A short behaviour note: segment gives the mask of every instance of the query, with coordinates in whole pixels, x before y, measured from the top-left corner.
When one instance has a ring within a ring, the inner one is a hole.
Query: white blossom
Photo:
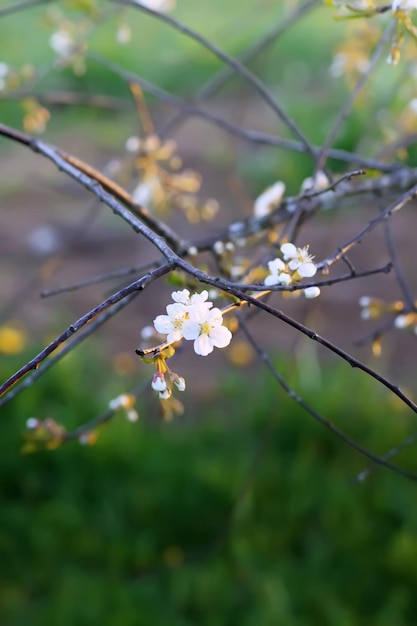
[[[215,347],[222,348],[228,346],[231,340],[232,334],[226,327],[222,325],[223,317],[219,308],[210,309],[200,305],[190,307],[189,313],[189,317],[184,323],[182,329],[184,338],[188,340],[194,340],[194,349],[197,355],[205,356],[211,353]]]
[[[135,136],[131,136],[126,140],[125,144],[125,148],[127,152],[134,153],[138,152],[141,146],[141,141],[139,137]]]
[[[367,320],[372,319],[373,315],[370,309],[365,307],[366,308],[363,308],[360,315],[363,320]]]
[[[262,194],[258,196],[254,203],[253,212],[256,218],[261,218],[267,215],[276,207],[280,204],[285,192],[285,184],[278,180],[277,182],[265,190]]]
[[[153,379],[151,385],[154,390],[158,392],[164,392],[167,387],[167,386],[164,375],[159,372],[157,372],[153,377]]]
[[[29,418],[28,418],[26,422],[26,426],[28,430],[32,430],[36,429],[39,425],[39,421],[37,418],[33,417]]]
[[[168,12],[173,9],[176,5],[176,0],[140,0],[136,3],[150,9],[164,13],[164,12]]]
[[[49,40],[49,45],[61,58],[65,59],[71,56],[72,51],[74,47],[74,42],[71,36],[67,31],[63,30],[56,30],[51,36]]]
[[[216,254],[220,255],[224,253],[225,249],[224,243],[221,241],[216,241],[213,246],[213,249]]]
[[[303,182],[300,189],[301,193],[308,193],[315,192],[319,191],[328,187],[330,182],[326,174],[322,170],[318,170],[313,177],[307,177]]]
[[[296,247],[293,243],[286,243],[281,246],[281,251],[283,255],[284,261],[288,261],[288,266],[291,271],[296,272],[301,277],[305,278],[315,276],[317,269],[313,262],[312,263],[313,257],[308,252],[308,246],[301,248]]]
[[[417,116],[417,98],[413,98],[408,105],[413,114]]]
[[[155,330],[152,326],[148,325],[147,324],[141,331],[141,335],[142,339],[147,340],[152,339],[155,335]]]
[[[365,308],[370,306],[372,304],[372,300],[371,297],[367,296],[361,296],[359,299],[359,304],[360,306]]]
[[[211,302],[206,302],[208,297],[208,291],[204,290],[200,293],[195,293],[191,295],[189,289],[184,289],[184,290],[172,292],[172,298],[176,303],[180,303],[186,306],[191,306],[203,304],[209,308],[213,307]]]
[[[136,410],[134,409],[129,409],[126,414],[128,421],[132,422],[136,422],[138,420],[139,416]]]
[[[395,12],[400,10],[409,11],[407,10],[412,10],[417,8],[417,0],[393,0],[392,5],[392,11]]]
[[[319,287],[315,286],[310,287],[306,288],[303,290],[304,296],[308,299],[312,299],[317,297],[320,295],[320,291]]]
[[[131,407],[134,400],[133,396],[126,394],[122,394],[109,401],[109,409],[115,411],[121,408],[128,409]]]
[[[212,352],[214,347],[224,347],[229,344],[232,336],[231,332],[222,324],[222,312],[216,308],[212,309],[213,303],[207,300],[209,294],[205,289],[200,293],[192,293],[187,289],[172,292],[172,298],[175,302],[166,307],[167,315],[158,315],[154,321],[154,327],[159,333],[167,334],[166,342],[171,343],[182,339],[193,340],[196,353],[204,356]],[[181,392],[185,387],[185,380],[173,374],[173,382]]]
[[[173,377],[173,383],[180,392],[184,391],[186,386],[185,380],[183,377],[176,375],[174,376]]]
[[[363,320],[369,320],[378,318],[381,314],[383,309],[383,305],[382,301],[377,298],[372,297],[368,296],[363,296],[359,298],[359,304],[362,309],[360,315]]]
[[[403,314],[397,316],[394,321],[394,326],[399,329],[402,329],[407,327],[410,326],[413,320],[413,316],[407,315],[408,314]]]
[[[125,24],[121,24],[118,29],[116,35],[116,37],[117,41],[121,44],[127,44],[131,39],[131,31],[129,25]]]
[[[264,283],[266,286],[270,286],[274,285],[279,284],[287,286],[291,283],[291,277],[288,272],[285,263],[281,259],[277,258],[268,262],[268,267],[270,274],[265,278]]]
[[[158,315],[153,322],[154,326],[158,333],[167,334],[166,341],[169,343],[179,341],[183,336],[183,324],[188,318],[189,314],[187,308],[184,304],[177,302],[171,304],[166,307],[167,315]]]
[[[159,398],[165,400],[170,398],[172,394],[172,390],[168,387],[167,386],[164,390],[159,392]]]
[[[135,203],[142,206],[148,208],[151,206],[154,195],[154,188],[150,182],[140,182],[132,192],[132,198]]]
[[[5,89],[6,84],[6,80],[8,75],[10,71],[9,65],[3,62],[0,62],[0,91]]]

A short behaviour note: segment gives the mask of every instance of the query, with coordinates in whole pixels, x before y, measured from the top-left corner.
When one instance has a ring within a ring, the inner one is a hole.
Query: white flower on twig
[[[162,392],[166,390],[167,386],[167,384],[165,378],[163,374],[157,371],[153,377],[151,385],[154,390],[158,392]]]
[[[315,275],[317,271],[317,267],[313,262],[313,256],[308,253],[308,246],[301,248],[291,243],[284,243],[280,249],[284,259],[276,258],[268,262],[269,275],[264,280],[264,285],[269,286],[278,285],[289,286],[297,284],[303,278],[309,278]],[[311,299],[320,295],[320,289],[316,286],[307,287],[302,290],[306,298]]]
[[[171,292],[174,303],[166,307],[167,315],[158,315],[154,321],[154,327],[160,334],[167,334],[167,344],[183,339],[194,341],[194,348],[197,354],[205,356],[213,351],[214,347],[222,348],[227,346],[231,341],[232,333],[222,324],[223,318],[220,309],[216,308],[212,309],[213,303],[208,300],[208,290],[191,294],[188,289]],[[185,387],[185,380],[173,374],[173,383],[181,392]]]
[[[166,341],[169,343],[179,341],[183,336],[183,324],[188,318],[189,313],[188,312],[187,307],[180,303],[169,304],[166,308],[167,315],[158,315],[153,322],[154,326],[158,333],[167,334]]]
[[[289,286],[291,282],[291,277],[288,271],[286,265],[281,259],[277,258],[268,262],[268,267],[270,274],[265,278],[264,283],[266,286],[270,286],[278,284]]]
[[[181,376],[176,375],[178,374],[173,374],[172,377],[172,381],[173,383],[180,392],[184,391],[186,387],[185,379]]]
[[[191,306],[203,304],[208,308],[212,308],[212,303],[207,301],[208,295],[208,291],[204,290],[200,293],[195,293],[191,295],[189,289],[184,289],[184,290],[172,292],[172,298],[174,302],[183,304],[185,306]]]
[[[316,286],[312,286],[312,287],[305,288],[303,291],[304,295],[307,299],[312,299],[318,297],[320,294],[320,288]]]
[[[223,316],[219,308],[210,309],[200,305],[190,308],[189,317],[183,324],[182,331],[185,339],[190,340],[194,340],[194,349],[197,355],[205,356],[211,353],[215,347],[219,348],[223,348],[230,344],[232,333],[223,325]]]
[[[282,202],[285,191],[285,183],[278,181],[268,188],[261,194],[256,199],[254,203],[253,212],[255,217],[261,218],[267,215]]]
[[[300,277],[304,278],[313,277],[316,273],[317,269],[314,263],[312,262],[313,258],[308,252],[308,246],[300,248],[291,243],[286,243],[281,246],[281,250],[284,260],[288,262],[288,268],[292,271],[297,273]]]

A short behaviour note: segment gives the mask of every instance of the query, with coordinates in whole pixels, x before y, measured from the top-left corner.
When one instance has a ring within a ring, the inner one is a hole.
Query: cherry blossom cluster
[[[300,248],[291,243],[285,243],[280,248],[283,258],[276,258],[268,262],[269,275],[264,280],[265,286],[281,285],[288,286],[296,284],[303,278],[310,278],[316,274],[317,268],[313,261],[314,257],[310,255],[308,246]],[[320,293],[320,288],[313,286],[302,290],[306,298],[316,298]]]
[[[200,293],[192,293],[187,289],[172,292],[173,303],[166,306],[166,315],[158,315],[153,322],[154,328],[159,334],[166,335],[166,346],[159,346],[160,350],[148,360],[143,356],[144,360],[155,365],[156,371],[152,379],[151,386],[161,400],[170,400],[174,386],[180,392],[185,390],[185,380],[169,368],[166,362],[176,351],[172,344],[184,339],[193,341],[194,349],[197,355],[206,356],[213,351],[214,347],[221,348],[226,347],[231,342],[232,334],[229,329],[224,326],[222,312],[217,308],[213,308],[213,303],[208,300],[209,293],[205,290]]]
[[[166,307],[167,315],[158,315],[153,322],[157,332],[167,335],[166,342],[171,343],[184,339],[193,341],[196,354],[206,356],[212,352],[214,347],[223,348],[230,344],[232,334],[223,324],[222,312],[217,308],[213,308],[213,303],[208,301],[208,292],[205,290],[200,293],[190,294],[188,289],[172,292],[172,298],[174,302]]]

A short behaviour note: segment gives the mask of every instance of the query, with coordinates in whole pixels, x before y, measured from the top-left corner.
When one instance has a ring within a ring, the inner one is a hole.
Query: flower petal
[[[299,275],[306,278],[314,276],[316,274],[317,270],[316,266],[312,263],[307,262],[300,265],[297,270]]]
[[[297,249],[295,245],[291,243],[284,243],[280,248],[281,251],[284,256],[284,260],[287,260],[293,258],[297,256]]]
[[[319,296],[320,294],[320,290],[318,287],[314,286],[304,289],[304,294],[307,299],[311,299]]]
[[[166,334],[170,332],[172,328],[171,318],[167,315],[158,315],[154,320],[153,322],[154,326],[157,331],[158,332],[162,334]]]
[[[210,339],[208,335],[202,333],[194,342],[194,349],[197,355],[206,356],[213,351],[213,344]]]
[[[199,336],[200,332],[200,327],[199,323],[192,319],[187,319],[184,323],[182,327],[182,334],[186,340],[195,340]]]
[[[214,346],[218,348],[223,348],[230,344],[232,338],[232,334],[230,330],[224,326],[219,327],[215,328],[210,332],[210,339]]]
[[[189,304],[190,297],[190,293],[188,289],[183,289],[185,290],[176,291],[172,292],[171,296],[175,303],[181,303],[185,305]]]

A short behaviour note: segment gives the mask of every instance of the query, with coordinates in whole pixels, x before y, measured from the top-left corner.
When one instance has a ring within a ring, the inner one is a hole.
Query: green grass
[[[73,426],[100,413],[111,395],[120,391],[121,381],[107,372],[107,389],[103,389],[102,377],[87,356],[73,355],[2,410],[0,469],[1,490],[0,543],[0,622],[12,626],[137,625],[209,626],[213,625],[360,626],[404,626],[412,623],[417,608],[415,598],[416,517],[414,484],[384,470],[377,470],[362,486],[352,481],[367,462],[316,423],[263,376],[249,378],[251,385],[242,385],[242,375],[226,374],[219,398],[194,408],[188,405],[188,415],[198,414],[198,421],[158,424],[153,406],[140,400],[141,421],[131,425],[120,415],[103,432],[93,448],[73,443],[55,451],[22,456],[18,452],[25,419],[30,415],[51,416]],[[368,447],[381,453],[403,438],[412,426],[405,413],[398,413],[382,391],[363,376],[351,371],[355,394],[347,393],[346,367],[323,370],[322,384],[304,390],[292,365],[278,365],[316,407]],[[412,450],[395,461],[414,467]],[[89,389],[82,382],[89,371]]]

